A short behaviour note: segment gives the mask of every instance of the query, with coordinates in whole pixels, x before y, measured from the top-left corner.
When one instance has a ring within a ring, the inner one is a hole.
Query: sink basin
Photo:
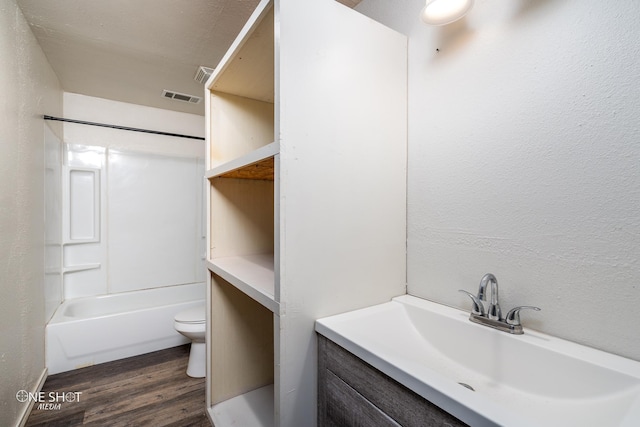
[[[472,426],[615,426],[628,427],[640,425],[640,362],[631,360],[527,329],[523,335],[513,335],[470,322],[469,313],[405,294],[383,304],[318,320],[315,325],[317,331],[407,387]]]

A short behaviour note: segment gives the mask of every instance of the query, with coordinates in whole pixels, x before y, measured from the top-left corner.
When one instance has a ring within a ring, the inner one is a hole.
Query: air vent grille
[[[201,98],[196,96],[190,95],[168,90],[163,90],[162,95],[163,97],[184,102],[196,104],[200,102]]]
[[[196,75],[195,74],[194,80],[202,84],[206,83],[206,82],[211,75],[213,73],[214,69],[202,66],[201,66],[197,68]]]

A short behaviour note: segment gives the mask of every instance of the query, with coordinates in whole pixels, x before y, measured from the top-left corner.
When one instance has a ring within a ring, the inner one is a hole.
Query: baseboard
[[[21,416],[17,425],[17,427],[23,427],[25,426],[33,408],[35,403],[36,402],[30,399],[27,404],[24,408]],[[42,389],[47,378],[48,372],[47,368],[44,368],[40,377],[35,387],[32,391],[34,394],[39,393]]]

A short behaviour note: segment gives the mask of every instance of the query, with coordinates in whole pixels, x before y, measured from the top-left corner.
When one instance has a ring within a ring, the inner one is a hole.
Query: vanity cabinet
[[[315,425],[317,405],[315,319],[383,302],[406,292],[406,194],[407,44],[406,37],[333,0],[262,0],[210,78],[205,89],[207,136],[206,172],[208,221],[207,242],[208,293],[207,344],[207,411],[216,427],[229,425],[302,427]]]
[[[395,426],[416,427],[432,426],[451,427],[462,427],[467,425],[373,367],[325,337],[318,335],[318,425],[325,427],[391,427]]]

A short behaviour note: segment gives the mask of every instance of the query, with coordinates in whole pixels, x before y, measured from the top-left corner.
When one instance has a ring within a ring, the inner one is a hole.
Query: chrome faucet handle
[[[521,325],[520,320],[520,310],[525,309],[531,309],[536,311],[540,311],[541,309],[537,307],[531,306],[520,306],[512,309],[508,312],[504,320],[508,324],[513,326],[517,326]]]
[[[481,316],[485,316],[485,312],[484,307],[480,299],[473,294],[465,290],[460,289],[459,292],[460,292],[464,293],[470,297],[473,303],[472,315],[473,314]]]

